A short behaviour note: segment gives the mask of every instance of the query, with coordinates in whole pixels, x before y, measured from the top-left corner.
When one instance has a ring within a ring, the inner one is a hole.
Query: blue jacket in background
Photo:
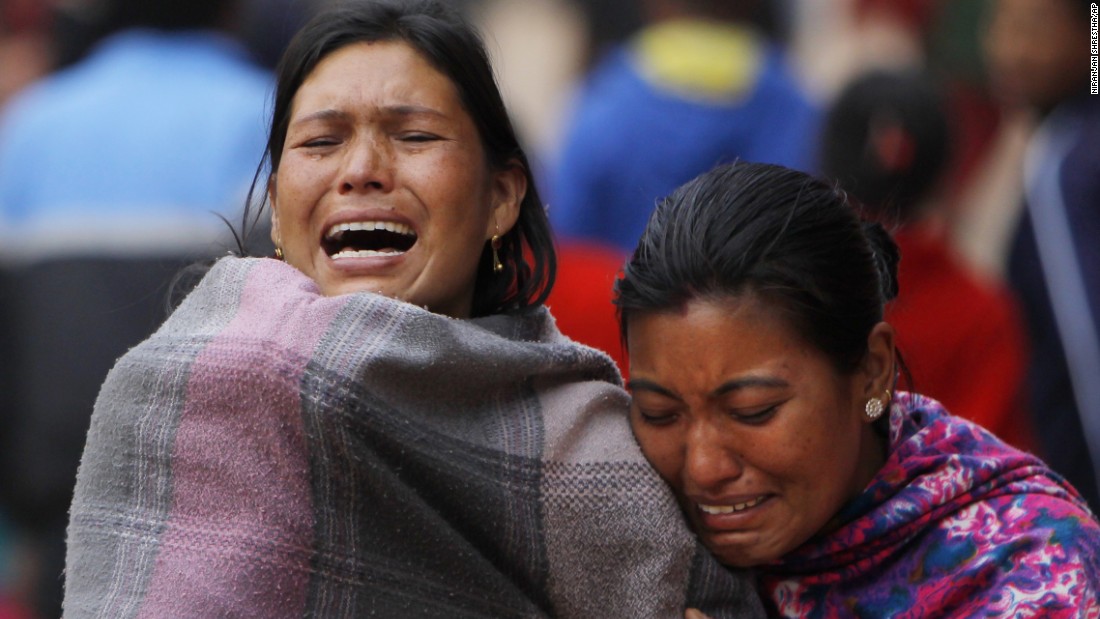
[[[1016,231],[1009,259],[1008,280],[1020,297],[1030,340],[1031,361],[1027,385],[1036,428],[1050,466],[1068,478],[1095,510],[1100,510],[1100,296],[1100,99],[1088,95],[1063,103],[1046,118],[1029,147],[1025,186],[1027,207]]]
[[[151,228],[182,235],[195,224],[202,228],[225,227],[212,212],[232,217],[240,211],[266,142],[267,101],[272,84],[269,74],[251,63],[243,46],[212,32],[169,33],[133,29],[111,36],[96,47],[86,59],[27,88],[12,100],[0,120],[0,238],[23,245],[28,234],[49,242],[64,230],[80,229],[84,239],[114,237],[119,245]],[[69,239],[64,245],[80,244],[81,239]]]
[[[676,67],[677,58],[669,61],[671,68],[663,75],[653,75],[642,37],[663,37],[662,25],[652,27],[626,45],[612,51],[592,72],[580,93],[558,162],[552,171],[549,186],[549,212],[556,234],[610,243],[628,251],[635,247],[655,202],[680,185],[716,165],[737,159],[780,164],[807,171],[815,154],[818,112],[787,70],[782,54],[766,41],[729,26],[688,24],[672,25],[688,41],[709,36],[748,39],[739,46],[748,58],[736,59],[748,80],[732,84],[724,93],[721,86],[708,92],[691,92],[693,76],[687,74],[684,84],[668,84],[692,68],[689,62]],[[698,67],[701,72],[709,70],[705,56]],[[703,75],[694,84],[707,82]],[[730,59],[714,57],[716,63]]]

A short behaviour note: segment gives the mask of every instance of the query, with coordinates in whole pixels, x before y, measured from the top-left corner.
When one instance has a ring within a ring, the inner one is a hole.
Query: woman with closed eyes
[[[307,25],[291,43],[280,65],[261,193],[268,199],[276,257],[220,259],[156,334],[121,358],[100,392],[75,492],[69,525],[65,614],[71,617],[670,617],[693,605],[725,618],[761,616],[760,603],[740,574],[726,571],[699,545],[677,514],[674,499],[638,450],[625,418],[627,397],[611,358],[562,337],[544,305],[554,278],[554,253],[546,216],[492,75],[485,51],[475,32],[440,1],[342,2]]]
[[[1076,491],[1038,459],[1009,446],[975,424],[952,416],[934,400],[900,389],[895,327],[883,321],[883,306],[896,296],[897,247],[880,224],[862,223],[843,193],[802,173],[777,166],[739,163],[716,168],[681,187],[658,206],[615,288],[630,363],[631,425],[644,453],[678,497],[683,513],[707,548],[727,567],[752,569],[768,615],[782,617],[1096,616],[1100,611],[1100,527]]]

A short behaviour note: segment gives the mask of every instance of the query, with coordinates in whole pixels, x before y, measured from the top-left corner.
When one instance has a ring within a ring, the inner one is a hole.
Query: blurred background
[[[975,419],[1011,443],[1039,454],[1075,485],[1096,510],[1100,433],[1100,98],[1089,93],[1089,3],[1078,0],[452,0],[482,28],[507,101],[545,195],[560,250],[560,273],[549,305],[566,335],[607,351],[625,372],[610,288],[656,200],[714,164],[741,159],[783,164],[821,176],[845,190],[865,213],[889,225],[902,249],[901,294],[886,318],[896,325],[915,389],[941,400],[956,414]],[[252,230],[240,217],[264,147],[272,69],[292,33],[328,0],[0,0],[0,619],[59,616],[67,507],[95,395],[113,361],[155,329],[187,286],[184,267],[236,248],[234,233],[250,238],[257,253],[269,252],[262,222]]]

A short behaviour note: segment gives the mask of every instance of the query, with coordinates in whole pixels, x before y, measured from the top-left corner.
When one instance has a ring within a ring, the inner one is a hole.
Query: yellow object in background
[[[752,29],[741,26],[701,20],[684,19],[665,22],[643,30],[635,39],[634,48],[640,71],[653,84],[689,98],[717,102],[727,102],[739,99],[751,91],[762,68],[765,50],[763,37]]]

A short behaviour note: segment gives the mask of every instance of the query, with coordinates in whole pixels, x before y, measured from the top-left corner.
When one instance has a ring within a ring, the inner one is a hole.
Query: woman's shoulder
[[[923,458],[936,461],[936,475],[915,477],[914,483],[937,495],[926,530],[915,538],[912,548],[914,573],[923,579],[921,600],[939,598],[938,608],[954,607],[1010,612],[1031,609],[1044,614],[1058,608],[1073,609],[1094,607],[1100,613],[1100,525],[1074,488],[1035,456],[1012,448],[977,424],[953,416],[932,399],[913,396],[906,399],[913,428],[935,439],[924,443],[925,450],[913,454],[912,461]],[[930,485],[930,478],[943,482]]]
[[[273,259],[228,257],[217,261],[161,328],[145,345],[163,347],[199,345],[207,349],[229,349],[236,355],[250,354],[255,361],[309,359],[317,363],[391,365],[405,366],[415,360],[423,367],[451,367],[458,358],[469,364],[497,367],[499,358],[508,357],[535,376],[550,373],[581,374],[616,384],[620,383],[612,362],[606,356],[570,341],[559,332],[544,306],[471,319],[454,319],[396,299],[365,291],[324,297],[314,281],[290,265]]]

